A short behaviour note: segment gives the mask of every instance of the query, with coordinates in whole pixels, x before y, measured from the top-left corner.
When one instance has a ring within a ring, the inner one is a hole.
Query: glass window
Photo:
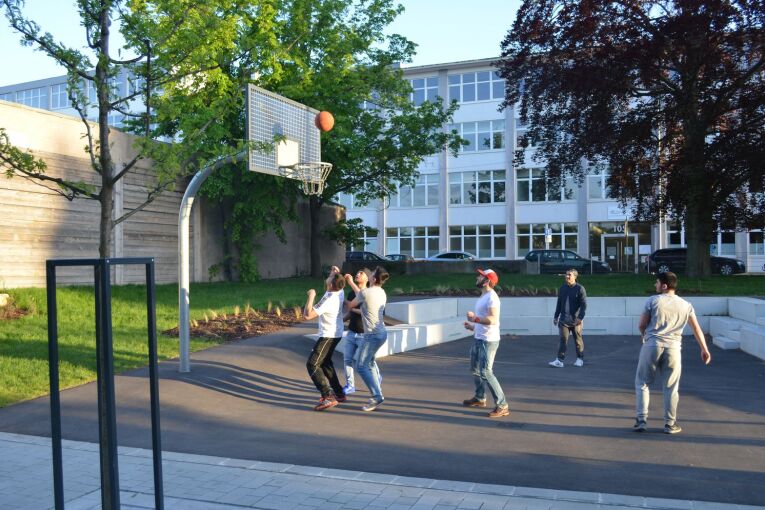
[[[71,107],[67,93],[67,83],[60,83],[62,84],[51,85],[51,109],[63,109]]]
[[[412,207],[412,188],[409,186],[401,186],[399,189],[399,207]]]
[[[477,122],[477,147],[478,151],[489,150],[492,148],[491,143],[492,139],[491,132],[491,122],[487,121]]]
[[[422,104],[425,101],[433,101],[437,98],[438,90],[438,77],[419,78],[415,78],[410,81],[412,92],[410,96],[412,103],[418,106]]]
[[[763,231],[750,231],[749,234],[749,254],[754,255],[765,255],[765,245],[764,240]]]

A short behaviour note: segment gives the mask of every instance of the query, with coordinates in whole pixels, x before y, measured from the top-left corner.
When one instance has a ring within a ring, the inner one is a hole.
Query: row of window
[[[72,108],[68,95],[68,83],[58,83],[53,85],[22,90],[0,94],[1,100],[23,104],[27,106],[44,109],[57,110]],[[124,89],[128,95],[132,94],[142,86],[140,79],[128,79],[126,84],[119,78],[111,78],[109,82],[112,97],[119,97]],[[94,106],[97,102],[96,86],[90,81],[86,81],[83,85],[88,102]],[[117,123],[121,122],[121,117]]]
[[[489,121],[467,122],[453,124],[449,125],[449,130],[454,131],[469,143],[461,147],[460,151],[465,153],[469,152],[484,151],[502,149],[505,147],[505,124],[504,120],[493,120]]]
[[[713,241],[710,245],[710,255],[721,256],[742,256],[736,252],[736,233],[732,231],[717,231],[713,237]],[[667,227],[667,235],[668,243],[667,247],[685,247],[686,243],[684,226],[677,223],[669,223]],[[748,231],[748,255],[765,255],[765,247],[764,232],[761,230]]]
[[[502,170],[489,170],[485,171],[449,172],[449,205],[493,204],[506,202],[506,172]],[[521,168],[516,171],[516,198],[518,202],[556,202],[577,200],[579,192],[578,184],[574,178],[567,178],[562,186],[553,188],[545,183],[544,168],[530,169]],[[439,205],[438,174],[421,174],[414,187],[400,186],[397,193],[391,196],[389,208],[432,207]],[[608,174],[588,175],[588,199],[593,200],[603,200],[612,198],[606,182]],[[356,205],[351,195],[343,195],[338,198],[339,203],[352,210]]]
[[[464,103],[493,100],[504,100],[505,82],[496,72],[490,71],[473,72],[448,75],[448,100]],[[426,101],[435,101],[438,96],[439,80],[437,76],[410,79],[412,90],[409,98],[415,105],[419,105]]]
[[[562,249],[578,252],[578,223],[538,223],[538,224],[516,224],[517,250],[517,258],[523,257],[533,249]],[[480,258],[503,258],[507,257],[506,246],[506,225],[449,226],[449,250],[469,252]],[[392,254],[396,253],[407,254],[417,258],[426,258],[439,253],[439,227],[400,227],[386,229],[385,236],[386,253]],[[710,245],[710,254],[722,256],[737,256],[735,249],[735,232],[716,232],[716,241]],[[748,232],[748,255],[765,255],[765,234],[761,229]],[[669,247],[684,247],[684,229],[668,231]],[[365,247],[356,248],[379,253],[377,236],[364,235]],[[682,243],[673,244],[679,233]]]

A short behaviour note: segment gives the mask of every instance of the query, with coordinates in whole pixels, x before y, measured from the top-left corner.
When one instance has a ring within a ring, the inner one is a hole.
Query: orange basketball
[[[330,112],[326,111],[321,111],[316,115],[315,120],[315,124],[317,128],[324,132],[328,132],[333,128],[334,124],[334,117]]]

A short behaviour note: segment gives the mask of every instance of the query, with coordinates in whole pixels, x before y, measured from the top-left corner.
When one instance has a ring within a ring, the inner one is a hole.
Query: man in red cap
[[[499,382],[493,372],[493,365],[500,339],[499,321],[500,315],[500,300],[494,289],[498,282],[498,274],[491,269],[479,270],[475,285],[481,290],[481,296],[476,303],[475,312],[467,311],[467,320],[464,324],[465,328],[474,332],[474,342],[470,352],[471,368],[474,377],[475,387],[475,395],[470,399],[463,401],[463,405],[467,407],[486,407],[485,389],[487,385],[495,403],[495,409],[487,414],[491,418],[506,416],[510,414],[504,393]]]

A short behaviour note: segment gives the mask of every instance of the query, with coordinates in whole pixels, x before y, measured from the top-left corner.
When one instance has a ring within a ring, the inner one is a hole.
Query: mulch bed
[[[205,319],[192,321],[190,332],[190,337],[221,339],[225,341],[238,340],[273,333],[303,321],[303,316],[292,309],[281,311],[273,310],[269,312],[251,310],[237,314],[228,314],[209,316]],[[179,333],[178,326],[161,332],[165,335],[177,337]]]
[[[0,320],[15,320],[30,314],[31,313],[29,310],[21,308],[17,308],[12,302],[7,305],[0,308]]]

